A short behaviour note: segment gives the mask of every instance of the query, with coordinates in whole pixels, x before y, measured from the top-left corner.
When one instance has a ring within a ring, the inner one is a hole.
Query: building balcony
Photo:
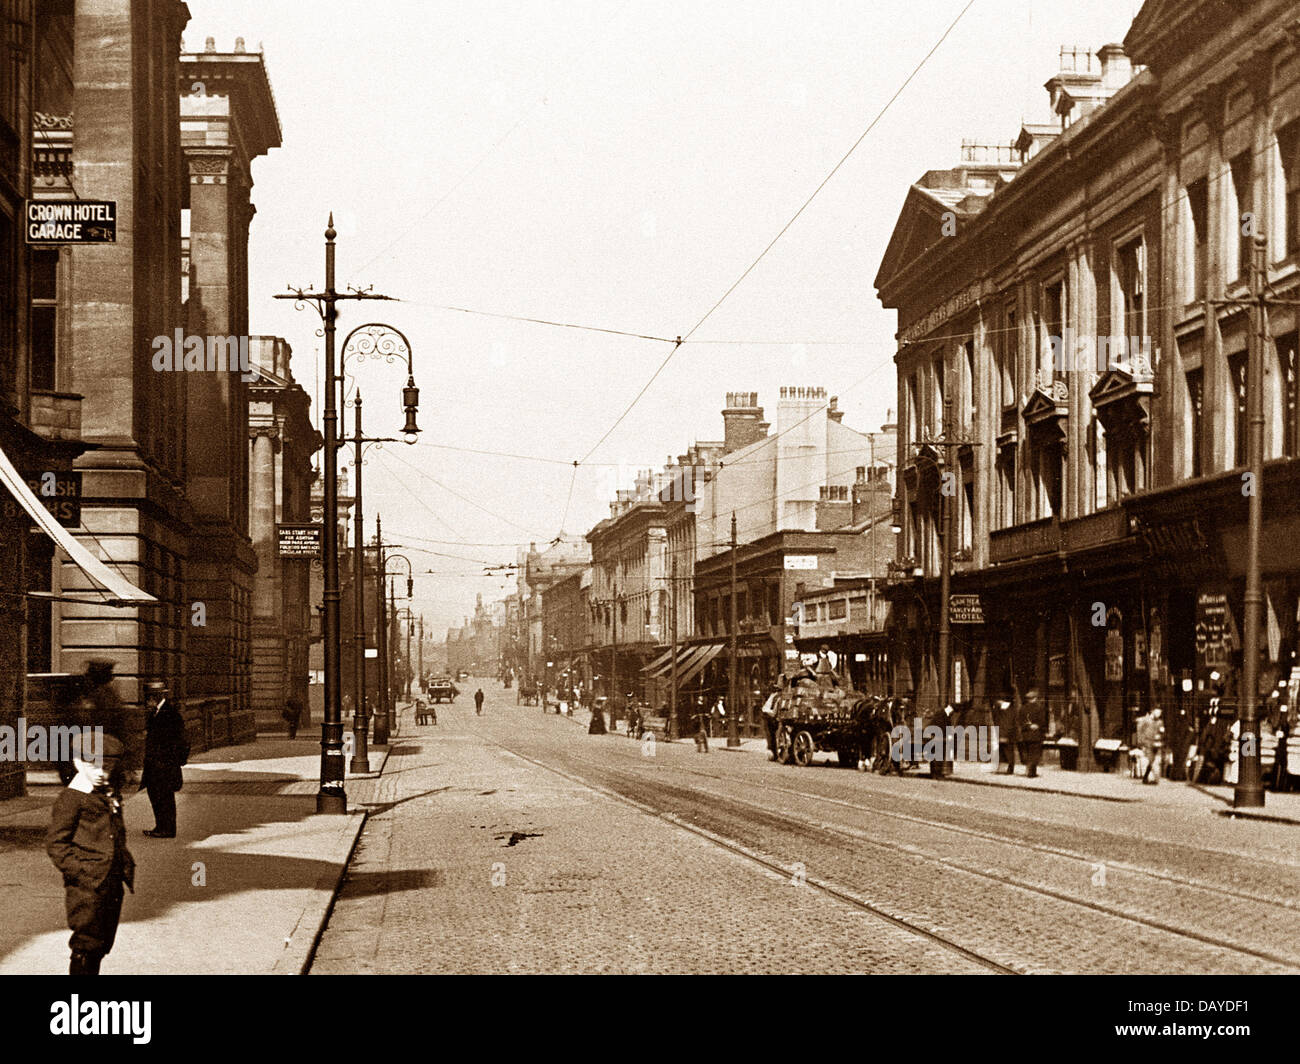
[[[50,191],[72,193],[72,176],[73,124],[71,115],[56,115],[34,112],[33,117],[32,150],[32,171],[33,191],[38,194]]]
[[[1061,526],[1057,517],[1053,516],[991,532],[989,539],[989,559],[993,565],[1041,555],[1056,553],[1061,547]]]
[[[1130,537],[1129,518],[1122,508],[1114,507],[1062,523],[1060,527],[1061,547],[1068,552],[1081,551],[1121,543]]]

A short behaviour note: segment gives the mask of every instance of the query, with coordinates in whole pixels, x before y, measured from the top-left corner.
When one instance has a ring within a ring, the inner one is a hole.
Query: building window
[[[917,374],[913,373],[906,378],[906,399],[907,407],[906,414],[908,430],[911,442],[918,443],[922,437],[920,422],[920,406],[918,396],[918,379]]]
[[[31,290],[32,294],[30,320],[31,344],[31,387],[36,390],[52,391],[56,389],[57,343],[57,277],[59,254],[58,250],[36,250],[31,253]]]
[[[969,429],[973,424],[976,416],[975,401],[975,347],[973,339],[966,341],[963,346],[964,364],[964,371],[962,383],[962,410],[959,420]]]
[[[1228,248],[1229,259],[1227,277],[1243,279],[1249,265],[1254,234],[1257,230],[1252,191],[1252,158],[1250,152],[1243,152],[1231,160],[1230,171],[1236,209],[1233,233],[1229,235]]]
[[[1293,257],[1300,253],[1300,120],[1291,122],[1277,133],[1277,166],[1275,174],[1275,186],[1279,195],[1275,203],[1275,218],[1277,226],[1274,231],[1274,248],[1284,252],[1276,258]]]
[[[1043,290],[1043,301],[1041,315],[1041,331],[1039,368],[1040,376],[1039,385],[1048,381],[1063,378],[1066,358],[1072,353],[1064,349],[1064,327],[1067,311],[1064,279],[1046,285]],[[1060,350],[1059,359],[1054,353]]]
[[[1108,460],[1108,441],[1105,429],[1100,420],[1094,415],[1090,428],[1088,445],[1093,465],[1094,487],[1094,509],[1099,510],[1105,509],[1110,503]]]
[[[1015,356],[1018,340],[1017,336],[1016,313],[1014,307],[1007,307],[1004,314],[1003,327],[1000,331],[995,349],[998,366],[998,378],[997,385],[999,406],[1003,410],[1016,404],[1015,386]]]
[[[847,601],[843,599],[834,599],[828,605],[828,620],[833,621],[847,619]]]
[[[958,549],[962,551],[972,551],[973,544],[974,480],[966,480],[963,484],[959,522]]]
[[[1247,418],[1246,411],[1247,397],[1246,382],[1247,360],[1245,351],[1228,357],[1229,378],[1233,390],[1234,430],[1234,468],[1246,465],[1247,441]]]
[[[1189,303],[1201,300],[1204,291],[1208,245],[1208,185],[1206,179],[1202,178],[1186,186],[1185,228],[1187,233],[1184,261],[1184,302]]]
[[[946,382],[943,356],[941,355],[934,360],[933,366],[932,377],[934,383],[933,396],[934,400],[930,425],[938,427],[938,433],[941,437],[946,430],[943,420]]]
[[[1014,444],[1002,448],[997,461],[998,498],[997,519],[999,528],[1006,528],[1014,524],[1014,505],[1016,466],[1016,452]]]
[[[1203,473],[1202,449],[1203,427],[1203,370],[1197,369],[1186,372],[1189,402],[1187,429],[1189,436],[1187,441],[1188,467],[1188,475],[1192,478],[1200,477]]]
[[[1146,265],[1145,246],[1143,238],[1139,237],[1124,244],[1117,249],[1115,271],[1119,297],[1119,324],[1123,331],[1121,340],[1126,362],[1135,367],[1147,349],[1145,312]],[[1099,371],[1110,367],[1097,366]]]
[[[1300,425],[1297,420],[1297,414],[1300,409],[1300,379],[1298,379],[1297,350],[1298,336],[1295,332],[1277,339],[1276,343],[1282,387],[1282,437],[1280,451],[1281,456],[1293,458],[1300,455]]]

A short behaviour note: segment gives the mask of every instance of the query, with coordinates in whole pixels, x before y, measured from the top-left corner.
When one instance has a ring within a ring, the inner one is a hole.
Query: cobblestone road
[[[1294,935],[1300,867],[1295,826],[1233,822],[1191,811],[860,774],[826,765],[800,770],[775,765],[758,755],[716,751],[705,758],[685,744],[640,744],[619,736],[590,737],[577,724],[515,704],[497,685],[483,686],[490,693],[483,718],[461,705],[440,708],[437,728],[409,729],[398,748],[312,968],[316,972],[957,972],[1005,969],[1028,972],[1279,972],[1300,970],[1300,936]]]

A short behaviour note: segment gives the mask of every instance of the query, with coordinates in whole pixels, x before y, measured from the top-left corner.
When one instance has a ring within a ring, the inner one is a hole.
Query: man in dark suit
[[[143,770],[140,788],[147,790],[155,818],[155,829],[143,831],[150,838],[174,838],[176,834],[176,809],[175,794],[182,786],[181,768],[188,760],[189,746],[182,717],[167,695],[166,686],[158,681],[146,684],[148,712]]]
[[[118,767],[125,747],[115,736],[101,733],[100,744],[84,734],[74,738],[72,756],[76,774],[55,801],[46,842],[47,853],[63,876],[68,924],[72,932],[69,974],[99,975],[100,962],[112,947],[118,925],[125,887],[133,889],[135,863],[126,846],[121,797],[117,787]]]
[[[1024,696],[1018,716],[1020,751],[1027,768],[1027,777],[1034,778],[1038,775],[1037,769],[1040,762],[1047,725],[1046,707],[1037,688],[1031,688]]]

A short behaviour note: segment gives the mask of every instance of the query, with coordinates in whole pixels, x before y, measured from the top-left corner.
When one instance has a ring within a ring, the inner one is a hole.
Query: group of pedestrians
[[[113,663],[95,660],[86,669],[83,694],[74,714],[79,728],[72,741],[71,764],[59,768],[65,786],[55,801],[46,840],[46,852],[63,877],[67,922],[71,932],[69,974],[98,974],[103,957],[110,951],[115,940],[125,889],[134,890],[135,862],[128,847],[122,810],[128,750],[123,706],[113,684]],[[177,831],[176,792],[182,788],[181,768],[188,760],[190,749],[183,719],[162,681],[145,683],[146,711],[144,754],[139,788],[148,792],[156,824],[142,834],[153,839],[174,839]]]

